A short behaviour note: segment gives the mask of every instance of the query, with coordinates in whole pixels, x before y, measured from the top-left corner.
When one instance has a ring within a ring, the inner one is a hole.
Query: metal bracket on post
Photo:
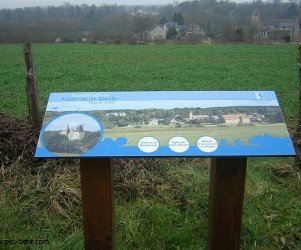
[[[241,227],[243,204],[245,185],[247,158],[245,157],[223,157],[219,158],[212,158],[211,161],[209,198],[209,214],[208,237],[208,249],[213,250],[220,250],[224,249],[231,250],[238,250],[240,246]]]
[[[82,195],[83,219],[84,229],[84,244],[86,250],[110,249],[114,249],[114,228],[113,230],[114,220],[113,195],[113,158],[82,158],[80,161],[81,185]]]

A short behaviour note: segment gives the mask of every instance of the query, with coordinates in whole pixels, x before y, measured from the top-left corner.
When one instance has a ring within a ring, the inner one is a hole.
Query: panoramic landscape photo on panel
[[[37,156],[42,156],[47,151],[53,153],[53,157],[60,155],[71,156],[75,154],[80,154],[84,156],[108,154],[114,156],[143,156],[152,155],[175,156],[192,156],[223,155],[227,154],[234,155],[259,155],[278,154],[280,145],[291,145],[289,136],[280,107],[274,92],[266,91],[259,92],[253,91],[197,92],[167,92],[162,91],[158,92],[114,92],[92,93],[54,93],[50,96],[45,117],[43,134],[40,146],[37,151]],[[74,124],[70,121],[72,116],[82,116],[74,120],[84,122]],[[291,154],[293,150],[289,147],[287,154]]]

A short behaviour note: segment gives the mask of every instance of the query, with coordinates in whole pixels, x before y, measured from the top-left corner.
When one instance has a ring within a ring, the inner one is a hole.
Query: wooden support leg
[[[109,158],[82,158],[80,161],[81,185],[82,195],[83,219],[84,231],[84,244],[86,250],[95,249],[93,250],[102,249],[114,249],[113,217],[113,159]]]
[[[240,246],[241,226],[243,203],[245,184],[246,171],[247,161],[247,157],[222,157],[220,158],[212,158],[211,161],[210,180],[209,199],[209,215],[208,238],[208,247],[210,250],[214,249],[219,250],[225,249],[230,250],[238,250]]]

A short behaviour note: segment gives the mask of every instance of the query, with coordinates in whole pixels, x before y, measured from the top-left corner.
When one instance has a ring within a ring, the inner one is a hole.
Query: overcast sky
[[[56,6],[62,5],[65,1],[73,5],[78,5],[85,4],[92,5],[94,4],[98,6],[99,5],[105,4],[112,5],[110,4],[125,5],[155,5],[159,4],[162,5],[170,3],[173,3],[173,0],[71,0],[67,1],[61,0],[50,0],[52,1],[46,0],[0,0],[0,9],[7,8],[17,8],[21,7],[40,6],[47,6],[51,5]]]
[[[47,126],[46,131],[57,131],[67,129],[67,125],[68,126],[72,129],[76,129],[80,124],[83,125],[85,131],[98,131],[100,130],[100,126],[95,119],[89,116],[90,115],[80,114],[69,114],[58,117],[54,120]],[[76,121],[81,121],[79,122]]]
[[[175,0],[68,0],[51,0],[53,1],[45,0],[0,0],[0,9],[7,8],[19,8],[37,6],[47,6],[51,5],[56,6],[62,5],[65,1],[73,5],[78,5],[85,4],[92,5],[94,4],[98,6],[99,5],[105,4],[112,5],[110,4],[125,5],[164,5],[175,2],[173,1]],[[233,0],[231,1],[240,2],[244,2],[244,0]],[[185,1],[183,0],[177,0],[178,3]],[[245,1],[249,1],[251,0],[247,0]]]

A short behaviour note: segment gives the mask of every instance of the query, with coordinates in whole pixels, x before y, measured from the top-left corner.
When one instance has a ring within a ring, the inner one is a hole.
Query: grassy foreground
[[[288,126],[291,130],[296,127],[298,106],[298,85],[296,55],[297,51],[296,46],[287,45],[275,46],[257,46],[253,45],[239,46],[224,45],[204,46],[131,46],[63,45],[33,45],[37,76],[43,108],[50,92],[61,91],[180,90],[275,90],[280,102]],[[208,213],[209,159],[180,159],[120,159],[115,161],[115,169],[116,249],[205,249]],[[0,166],[0,240],[21,240],[22,244],[10,245],[11,249],[39,248],[48,249],[82,249],[83,245],[80,189],[78,161],[65,163],[48,160],[38,167],[33,164],[22,164],[22,155],[10,166]],[[250,158],[248,162],[247,180],[243,215],[242,238],[241,248],[245,249],[272,248],[301,249],[301,170],[293,166],[293,159],[277,158]],[[0,45],[0,70],[2,74],[0,81],[0,111],[21,117],[27,116],[26,97],[24,91],[24,70],[21,45]],[[24,240],[40,240],[40,244],[30,244]]]
[[[117,162],[115,170],[115,215],[116,249],[204,249],[206,245],[208,210],[209,159],[179,159],[141,160],[133,159],[126,162]],[[47,239],[50,244],[33,245],[33,248],[43,247],[43,249],[82,249],[83,245],[79,175],[77,164],[59,165],[49,161],[41,168],[36,168],[15,164],[6,170],[1,169],[1,181],[0,218],[1,228],[0,235],[2,239]],[[277,248],[296,249],[300,248],[301,203],[300,196],[301,189],[300,180],[300,172],[291,166],[293,162],[286,159],[251,158],[248,163],[247,179],[243,214],[242,241],[241,245],[242,249],[256,249],[264,247],[271,249]],[[10,249],[24,249],[24,246],[14,245]],[[161,172],[168,180],[162,177]]]

